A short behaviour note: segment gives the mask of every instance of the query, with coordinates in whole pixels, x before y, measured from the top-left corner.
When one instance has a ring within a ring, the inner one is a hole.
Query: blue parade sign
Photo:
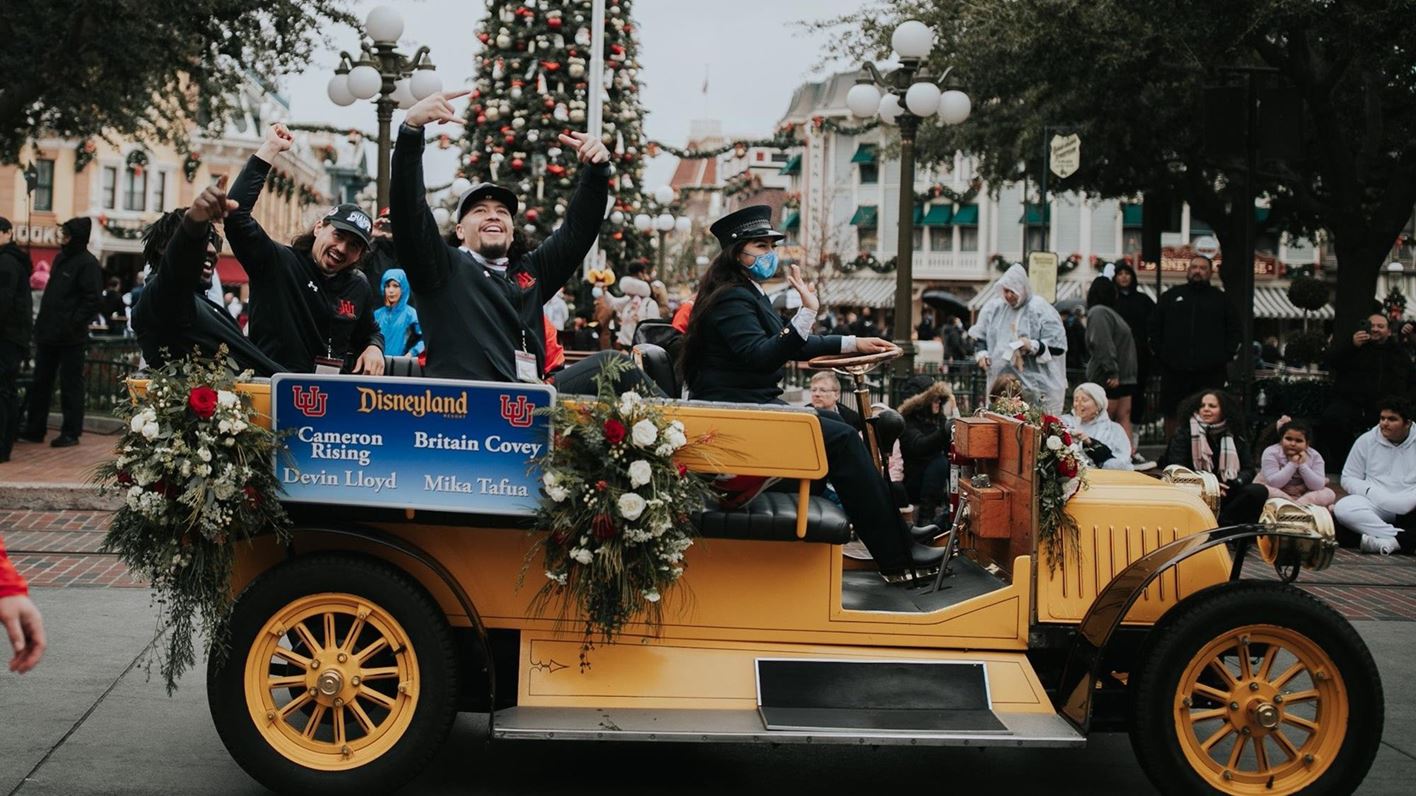
[[[282,499],[291,502],[392,507],[488,514],[527,515],[534,512],[539,497],[540,471],[531,462],[545,453],[550,443],[549,418],[533,413],[555,401],[555,389],[541,385],[340,375],[276,374],[271,381],[273,427],[282,433],[290,456],[276,461],[276,477],[286,493]]]

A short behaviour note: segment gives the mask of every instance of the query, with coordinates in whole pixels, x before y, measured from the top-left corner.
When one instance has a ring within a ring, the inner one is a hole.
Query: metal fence
[[[135,338],[117,337],[94,337],[89,341],[84,364],[85,410],[96,415],[112,415],[116,404],[128,400],[125,380],[138,370],[142,357]],[[31,360],[19,373],[19,384],[27,392],[33,380],[33,364]],[[57,411],[59,389],[51,398],[50,411]]]

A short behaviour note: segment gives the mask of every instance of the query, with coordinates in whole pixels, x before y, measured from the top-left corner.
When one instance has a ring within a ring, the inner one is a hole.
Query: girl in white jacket
[[[1348,529],[1361,534],[1360,548],[1362,552],[1388,555],[1399,550],[1412,551],[1416,546],[1411,533],[1400,536],[1402,529],[1393,523],[1416,510],[1416,434],[1412,434],[1411,410],[1401,398],[1389,398],[1380,403],[1379,424],[1361,435],[1354,444],[1343,468],[1341,485],[1349,494],[1334,505],[1334,518]]]

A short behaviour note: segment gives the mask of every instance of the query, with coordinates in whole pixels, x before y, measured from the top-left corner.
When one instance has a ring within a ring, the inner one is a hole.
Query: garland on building
[[[195,179],[202,162],[200,154],[194,151],[187,151],[185,155],[182,165],[183,174],[185,179],[188,183],[192,183]]]
[[[757,147],[784,150],[799,147],[803,141],[801,133],[803,126],[789,121],[779,126],[771,138],[736,139],[715,147],[696,149],[679,148],[653,139],[646,143],[646,152],[649,157],[656,157],[662,150],[681,159],[690,160],[715,158],[731,151],[738,158],[744,157],[749,149]],[[813,132],[831,132],[849,136],[858,135],[876,128],[879,124],[878,120],[867,121],[858,125],[845,125],[833,119],[817,116],[810,122]]]
[[[95,143],[92,139],[85,139],[76,147],[74,168],[76,173],[82,172],[91,161],[96,157],[97,147]]]
[[[148,154],[143,148],[135,149],[128,153],[125,162],[127,167],[134,175],[141,176],[144,172],[145,168],[149,165],[150,159]]]
[[[140,240],[143,236],[145,230],[144,226],[133,227],[120,225],[119,223],[109,219],[105,214],[101,214],[96,218],[105,233],[121,240]]]
[[[850,261],[844,261],[839,264],[839,269],[844,273],[849,274],[854,273],[863,268],[867,268],[875,273],[884,274],[890,273],[896,270],[899,260],[894,256],[882,261],[869,252],[862,252]]]
[[[319,204],[324,204],[324,197],[310,187],[302,184],[298,189],[298,201],[301,207],[306,207]]]
[[[272,169],[269,173],[266,181],[271,191],[288,200],[294,195],[296,184],[294,179],[280,170]]]
[[[1005,272],[1014,264],[1008,260],[1002,254],[994,253],[989,256],[988,260],[990,265],[999,272]]]
[[[982,189],[982,178],[975,177],[970,182],[967,188],[962,192],[958,192],[941,183],[936,183],[923,193],[917,194],[915,198],[916,206],[945,199],[955,204],[971,204]]]
[[[564,220],[580,167],[573,152],[560,146],[558,131],[586,129],[592,10],[592,0],[487,0],[487,14],[476,36],[483,46],[478,73],[468,105],[461,174],[474,182],[487,180],[508,186],[523,200],[524,231],[534,246]],[[604,110],[602,133],[616,171],[609,188],[614,214],[600,228],[599,245],[616,268],[651,254],[650,236],[633,227],[632,216],[649,211],[643,196],[643,109],[639,93],[642,84],[632,0],[608,0],[605,19]]]

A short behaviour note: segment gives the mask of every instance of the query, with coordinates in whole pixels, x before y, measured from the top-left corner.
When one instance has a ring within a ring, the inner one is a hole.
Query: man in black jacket
[[[250,277],[251,300],[250,337],[264,353],[288,371],[315,372],[317,364],[346,372],[382,375],[384,366],[383,340],[373,314],[379,304],[370,285],[356,266],[368,248],[373,223],[365,211],[352,204],[337,205],[311,231],[288,246],[274,242],[251,214],[275,158],[293,145],[294,139],[284,125],[274,123],[268,131],[264,143],[248,161],[228,196],[238,204],[226,217],[224,227],[235,254]]]
[[[1323,455],[1330,461],[1343,461],[1357,436],[1376,425],[1382,400],[1392,395],[1407,395],[1413,384],[1413,361],[1392,333],[1389,317],[1376,311],[1368,317],[1362,327],[1347,340],[1334,340],[1326,359],[1326,365],[1332,377],[1332,398],[1322,413],[1319,430]]]
[[[0,216],[0,463],[8,461],[19,430],[19,407],[16,383],[21,362],[28,357],[29,345],[32,329],[32,301],[29,283],[32,267],[28,253],[13,242],[13,227],[8,219]]]
[[[55,259],[34,326],[36,349],[34,380],[29,391],[26,428],[19,438],[40,443],[45,439],[48,415],[56,374],[60,382],[62,416],[61,434],[51,444],[54,448],[77,445],[83,428],[85,394],[83,368],[90,323],[99,312],[103,282],[99,263],[87,249],[92,227],[91,218],[79,217],[65,222],[61,227],[61,252]]]
[[[545,360],[543,307],[576,273],[598,234],[613,172],[609,152],[602,142],[583,133],[561,133],[560,140],[584,165],[562,225],[532,252],[519,252],[512,238],[519,202],[511,190],[489,183],[476,184],[461,197],[454,217],[456,246],[444,240],[427,204],[421,159],[424,147],[424,124],[458,120],[449,102],[468,93],[462,90],[434,94],[411,107],[399,129],[392,159],[390,214],[396,251],[415,296],[427,346],[426,374],[432,377],[511,382],[539,382]],[[560,392],[593,392],[593,380],[603,359],[614,352],[602,352],[558,373],[553,381]],[[634,370],[624,384],[653,392],[653,385]]]
[[[133,313],[133,327],[147,364],[157,368],[173,357],[182,357],[197,348],[203,355],[214,356],[223,344],[239,370],[251,370],[256,376],[269,377],[282,368],[243,334],[227,310],[211,300],[206,292],[220,252],[221,241],[210,222],[223,218],[234,203],[225,196],[225,178],[199,195],[189,209],[170,211],[148,228],[144,238],[144,256],[153,269]]]
[[[1238,350],[1241,332],[1239,318],[1222,290],[1212,286],[1213,263],[1207,256],[1195,255],[1189,263],[1186,283],[1172,287],[1163,294],[1150,320],[1150,337],[1152,348],[1162,369],[1161,409],[1165,417],[1166,439],[1174,436],[1177,406],[1186,397],[1206,388],[1222,389],[1227,381],[1227,367]]]
[[[1133,427],[1138,427],[1144,422],[1147,408],[1147,391],[1151,370],[1150,318],[1155,308],[1155,301],[1140,289],[1136,272],[1132,266],[1123,262],[1116,265],[1114,280],[1117,291],[1117,300],[1114,308],[1130,328],[1134,340],[1137,357],[1137,388],[1131,403],[1131,422]],[[1138,468],[1151,465],[1138,450],[1132,455],[1132,464]],[[1133,438],[1133,449],[1137,442]]]

